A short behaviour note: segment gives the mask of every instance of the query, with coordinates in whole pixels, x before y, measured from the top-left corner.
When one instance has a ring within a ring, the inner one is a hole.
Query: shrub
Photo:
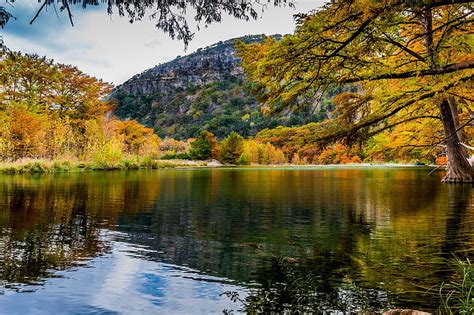
[[[124,158],[124,154],[122,148],[122,144],[117,139],[113,138],[108,141],[101,147],[94,152],[93,159],[94,163],[100,166],[108,166],[117,164]],[[107,168],[109,167],[104,167]]]

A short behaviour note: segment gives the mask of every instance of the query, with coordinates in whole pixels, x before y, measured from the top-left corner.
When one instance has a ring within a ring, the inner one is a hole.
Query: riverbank
[[[342,168],[392,168],[415,167],[420,167],[419,165],[402,163],[398,164],[394,163],[360,163],[319,165],[311,164],[308,165],[284,164],[260,165],[256,164],[242,166],[234,165],[224,165],[216,160],[206,161],[180,160],[165,160],[146,158],[133,156],[118,161],[108,162],[81,161],[75,160],[65,160],[24,159],[13,162],[0,162],[0,174],[29,174],[79,172],[89,171],[138,170],[157,169],[172,168],[188,168],[203,167],[208,168],[231,167],[262,168],[290,168],[313,169]],[[421,167],[436,167],[436,165],[422,165]]]
[[[124,170],[135,170],[158,169],[168,168],[189,167],[203,167],[209,164],[203,161],[177,160],[162,160],[138,157],[130,157],[119,161],[107,162],[81,161],[73,160],[54,160],[32,159],[24,159],[13,162],[0,162],[0,173],[7,174],[29,174],[52,173],[81,172],[103,170],[101,171]]]
[[[293,168],[303,168],[307,169],[320,168],[390,168],[423,167],[438,167],[438,165],[428,164],[424,165],[420,165],[405,163],[349,163],[345,164],[279,164],[261,165],[257,164],[245,165],[245,167],[253,167],[257,168],[261,167],[276,168],[286,168],[284,167]]]

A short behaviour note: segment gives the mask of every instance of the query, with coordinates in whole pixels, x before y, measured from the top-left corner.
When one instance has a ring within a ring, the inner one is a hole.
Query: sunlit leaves
[[[315,97],[333,85],[358,84],[360,90],[356,93],[346,93],[335,97],[336,111],[334,121],[313,126],[312,143],[325,140],[343,138],[349,143],[366,140],[379,132],[400,132],[404,127],[395,127],[405,123],[411,124],[409,129],[422,119],[436,120],[437,112],[436,101],[441,95],[454,94],[461,107],[472,107],[472,79],[474,75],[473,44],[473,11],[471,6],[460,1],[445,3],[438,1],[390,1],[355,0],[351,1],[333,1],[320,10],[308,15],[299,15],[296,33],[284,37],[281,41],[268,40],[261,44],[239,45],[238,49],[246,74],[256,87],[255,91],[266,106],[274,110],[297,107],[301,103],[314,101]],[[406,137],[397,137],[398,140],[411,141]]]

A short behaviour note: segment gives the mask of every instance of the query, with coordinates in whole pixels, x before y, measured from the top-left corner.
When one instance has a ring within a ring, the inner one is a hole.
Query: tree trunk
[[[474,169],[467,160],[467,154],[463,146],[461,145],[457,130],[455,119],[453,116],[453,111],[458,109],[452,109],[447,98],[442,98],[439,103],[438,106],[440,110],[440,115],[444,128],[446,139],[446,149],[448,161],[447,168],[447,173],[441,182],[452,183],[474,183]]]
[[[456,99],[452,96],[451,95],[448,99],[450,106],[453,118],[457,132],[459,142],[463,144],[466,140],[465,137],[464,128],[460,128],[460,124],[458,108]]]

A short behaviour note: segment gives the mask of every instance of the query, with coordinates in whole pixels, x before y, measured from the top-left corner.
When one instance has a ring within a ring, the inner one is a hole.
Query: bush
[[[243,153],[239,158],[237,161],[237,164],[242,165],[248,165],[250,164],[250,160],[247,154]]]
[[[121,142],[114,138],[108,141],[97,150],[93,155],[93,161],[98,165],[103,165],[105,166],[118,164],[122,159],[123,161],[124,155],[123,150]]]
[[[55,161],[53,162],[52,171],[55,172],[66,172],[70,171],[73,167],[72,163],[69,161]]]

